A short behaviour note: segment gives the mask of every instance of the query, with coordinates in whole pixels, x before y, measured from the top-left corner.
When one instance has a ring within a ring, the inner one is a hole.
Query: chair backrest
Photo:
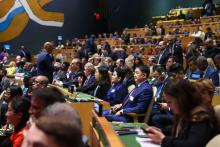
[[[155,98],[154,98],[156,94],[157,90],[157,88],[155,87],[153,87],[153,96],[151,100],[149,105],[148,106],[145,117],[144,116],[144,121],[147,125],[148,123],[152,109],[153,105],[155,101]]]
[[[220,105],[218,105],[214,107],[216,118],[217,116],[218,123],[220,127]]]
[[[216,147],[220,146],[220,134],[218,135],[217,135],[209,141],[207,145],[205,146],[208,147]]]

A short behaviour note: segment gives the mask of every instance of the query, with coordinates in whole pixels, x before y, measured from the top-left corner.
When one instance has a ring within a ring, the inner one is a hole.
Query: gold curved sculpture
[[[27,12],[23,12],[23,13],[18,14],[15,16],[14,17],[10,24],[10,25],[4,32],[0,32],[0,42],[5,42],[13,39],[20,35],[23,32],[27,25],[30,19]],[[53,1],[54,0],[27,0],[28,3],[33,13],[39,18],[43,20],[50,21],[55,21],[64,22],[64,14],[62,13],[52,12],[48,12],[41,8],[44,6],[49,3]],[[1,18],[7,14],[7,13],[14,4],[15,2],[15,0],[6,0],[0,2],[0,9],[1,7],[0,14],[0,18]]]

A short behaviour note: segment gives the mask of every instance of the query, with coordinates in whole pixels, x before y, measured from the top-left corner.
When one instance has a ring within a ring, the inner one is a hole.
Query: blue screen
[[[62,40],[62,36],[57,36],[57,38],[60,42]]]
[[[201,74],[194,73],[190,76],[192,77],[190,78],[197,79],[201,78]]]
[[[6,50],[10,50],[10,45],[6,44],[5,43],[4,47]]]

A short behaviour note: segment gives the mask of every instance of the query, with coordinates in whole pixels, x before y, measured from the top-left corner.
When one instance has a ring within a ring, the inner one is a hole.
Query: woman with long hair
[[[20,87],[16,85],[11,85],[10,87],[5,90],[3,96],[1,101],[0,99],[0,125],[1,127],[5,125],[6,123],[6,119],[5,115],[7,111],[8,107],[8,103],[14,98],[12,97],[18,96],[22,96],[23,94],[21,87]]]
[[[105,99],[107,95],[107,93],[111,86],[111,82],[109,73],[108,68],[104,66],[101,66],[97,68],[95,74],[96,82],[95,89],[93,93],[93,96],[97,97],[101,99]]]
[[[14,131],[11,135],[9,139],[7,139],[0,144],[0,146],[7,146],[16,147],[20,147],[22,143],[24,137],[24,133],[26,124],[29,119],[29,113],[28,111],[30,107],[30,100],[21,96],[17,97],[14,97],[9,103],[7,113],[6,111],[7,123],[8,125],[12,125],[14,127]]]
[[[201,95],[197,91],[193,84],[186,80],[174,79],[169,79],[165,87],[163,95],[168,105],[173,112],[174,116],[174,122],[171,137],[165,136],[159,129],[154,127],[150,127],[147,129],[148,135],[154,143],[161,144],[162,147],[204,147],[212,137],[214,137],[218,132],[218,127],[217,122],[213,108],[209,105],[203,105],[203,102],[201,100]]]

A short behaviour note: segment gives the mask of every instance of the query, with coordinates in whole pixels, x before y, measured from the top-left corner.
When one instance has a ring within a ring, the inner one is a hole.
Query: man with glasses
[[[33,81],[29,83],[31,83],[31,87],[25,95],[27,97],[31,99],[32,95],[32,91],[37,89],[46,88],[48,84],[48,78],[45,76],[40,76],[42,75],[34,77],[31,79]]]
[[[38,76],[37,76],[33,82],[32,84],[32,88],[35,90],[36,89],[42,88],[46,88],[48,84],[48,78],[45,76],[40,76],[42,75]]]

